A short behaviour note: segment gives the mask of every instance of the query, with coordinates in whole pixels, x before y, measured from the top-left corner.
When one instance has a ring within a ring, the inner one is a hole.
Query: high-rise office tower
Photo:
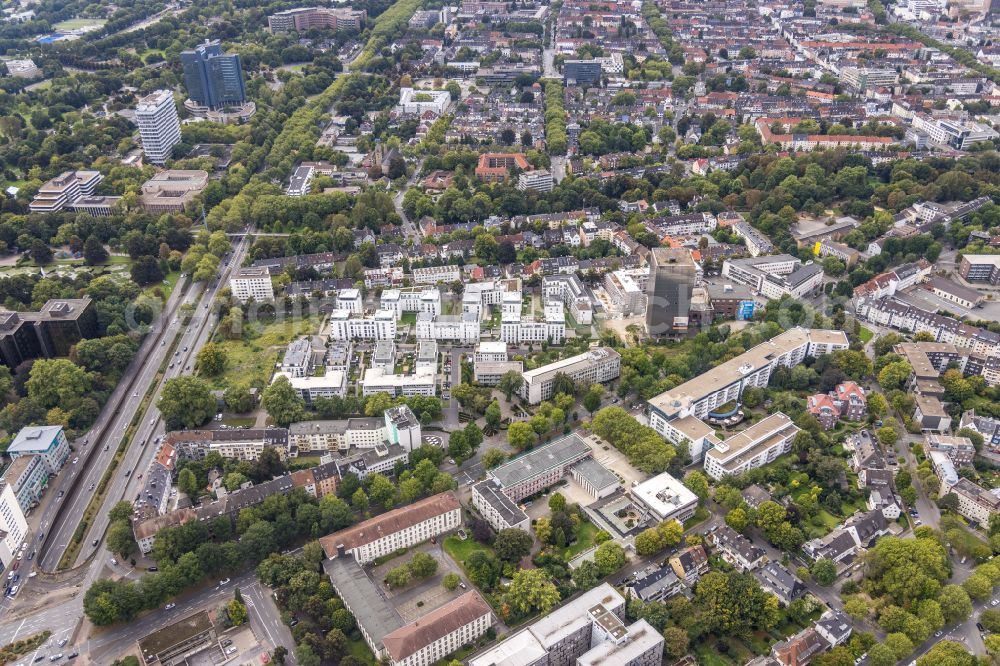
[[[140,99],[135,111],[136,121],[139,127],[144,152],[147,160],[154,164],[164,164],[171,154],[172,148],[181,141],[180,125],[172,94],[169,90],[158,90]]]
[[[198,105],[216,109],[229,105],[241,105],[245,100],[246,92],[239,54],[226,54],[222,52],[219,40],[215,40],[199,45],[193,50],[183,51],[180,55],[185,77],[189,98]]]
[[[682,336],[687,334],[692,289],[696,279],[696,265],[689,250],[682,248],[653,248],[650,257],[650,274],[647,287],[648,302],[646,315],[647,331],[651,337]]]

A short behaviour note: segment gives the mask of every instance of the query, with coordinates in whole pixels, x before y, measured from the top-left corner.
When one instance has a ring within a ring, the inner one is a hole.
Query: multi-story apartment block
[[[601,583],[470,660],[469,666],[495,666],[499,664],[515,666],[596,666],[600,664],[620,666],[657,666],[661,662],[664,643],[663,637],[643,619],[627,626],[622,622],[625,615],[625,598],[607,583]]]
[[[485,634],[493,624],[492,608],[476,590],[471,590],[414,621],[383,636],[383,643],[393,666],[426,666],[442,660]]]
[[[504,362],[508,360],[509,356],[506,343],[502,342],[485,341],[479,343],[475,349],[473,358],[474,362]]]
[[[423,499],[403,507],[398,508],[357,524],[351,527],[321,538],[320,543],[328,559],[352,556],[356,562],[363,565],[380,557],[411,546],[455,529],[461,526],[461,504],[454,492],[450,491]]]
[[[524,372],[524,382],[519,392],[520,396],[530,404],[537,404],[552,397],[554,393],[554,382],[557,375],[562,374],[567,376],[575,382],[604,383],[619,378],[621,369],[621,355],[613,349],[605,347],[598,347],[584,353]]]
[[[135,118],[139,128],[142,145],[147,160],[154,164],[162,165],[170,158],[173,147],[181,142],[180,125],[172,93],[168,90],[158,90],[140,99],[135,110]]]
[[[258,429],[196,430],[173,431],[166,434],[164,439],[165,445],[173,447],[179,457],[198,460],[204,459],[210,452],[217,452],[224,458],[251,461],[258,459],[265,448],[274,449],[283,460],[288,453],[288,431],[283,428],[260,428]]]
[[[432,285],[440,283],[451,283],[460,281],[461,277],[461,273],[460,268],[456,265],[443,265],[441,266],[435,266],[416,268],[412,268],[412,282],[417,285],[426,284]]]
[[[24,540],[28,532],[28,526],[23,511],[11,485],[0,478],[0,531],[2,535],[0,542],[0,566],[6,567],[12,564],[21,552],[18,547]]]
[[[380,308],[384,310],[393,310],[398,320],[406,312],[427,313],[435,317],[441,315],[441,297],[439,289],[435,287],[427,288],[414,287],[398,289],[387,289],[382,292],[380,302]]]
[[[50,474],[44,462],[38,456],[22,456],[13,460],[3,472],[1,480],[9,486],[14,494],[22,512],[27,512],[39,502],[46,488]]]
[[[478,165],[475,171],[476,177],[486,182],[506,182],[510,176],[510,170],[515,168],[528,172],[532,167],[521,153],[485,153],[480,156]]]
[[[984,488],[965,478],[960,478],[951,488],[949,492],[954,493],[959,498],[958,510],[959,514],[986,527],[989,523],[990,516],[1000,511],[1000,496],[991,491]]]
[[[638,269],[622,269],[606,273],[604,281],[604,288],[611,302],[612,307],[615,313],[625,316],[639,315],[645,312],[646,306],[646,292],[649,274],[649,270],[644,268]]]
[[[386,287],[400,285],[404,282],[404,274],[401,266],[392,266],[394,267],[366,269],[364,281],[367,288],[371,289],[377,287]],[[415,271],[422,269],[414,269]]]
[[[482,320],[487,318],[492,307],[501,306],[503,312],[520,314],[522,293],[520,279],[492,280],[465,285],[462,298],[462,305],[463,313],[474,314],[478,319]]]
[[[363,311],[363,299],[360,290],[353,288],[339,290],[337,294],[336,301],[336,309],[346,311],[353,314],[361,314]]]
[[[502,315],[500,337],[505,343],[516,344],[548,342],[552,344],[561,344],[565,338],[565,317],[562,304],[557,302],[553,305],[546,303],[543,321],[526,320],[519,314],[506,314]]]
[[[65,208],[72,208],[74,203],[84,198],[93,195],[95,187],[103,179],[103,175],[98,171],[66,171],[42,185],[29,205],[29,210],[34,213],[47,213],[56,212]]]
[[[468,344],[478,342],[480,337],[480,321],[477,315],[470,312],[466,312],[460,315],[434,315],[427,311],[418,313],[416,325],[416,335],[419,340],[428,339],[437,341],[456,342]]]
[[[737,475],[772,462],[780,456],[791,451],[791,446],[795,436],[800,430],[787,415],[777,412],[726,440],[715,443],[714,447],[705,453],[705,472],[713,479]]]
[[[383,368],[367,368],[361,381],[363,395],[371,395],[382,392],[389,394],[390,396],[435,395],[435,388],[436,382],[434,372],[427,369],[419,370],[413,374],[393,374],[388,372]]]
[[[313,405],[317,399],[322,398],[328,399],[334,397],[342,398],[346,396],[348,374],[345,368],[327,367],[324,376],[307,376],[297,377],[289,376],[281,372],[276,372],[274,376],[275,381],[282,376],[287,377],[292,389],[296,391],[307,405]]]
[[[538,169],[521,173],[518,177],[517,188],[522,191],[551,192],[554,188],[554,182],[553,175],[548,170],[542,169]]]
[[[570,315],[577,324],[590,325],[593,321],[593,300],[588,290],[576,274],[561,274],[557,275],[544,276],[542,280],[542,288],[545,301],[561,301],[569,310]]]
[[[961,436],[952,436],[933,433],[926,433],[924,439],[924,450],[927,455],[932,451],[939,451],[948,456],[957,468],[971,465],[976,454],[976,450],[970,438]]]
[[[230,287],[233,297],[243,303],[251,301],[266,302],[274,300],[274,293],[270,275],[265,268],[244,267],[237,270],[230,279]]]
[[[774,251],[773,243],[761,232],[753,227],[748,223],[744,221],[736,224],[732,227],[736,234],[744,239],[746,245],[751,256],[756,257],[769,254]]]
[[[330,313],[330,340],[353,340],[357,339],[378,340],[394,340],[396,333],[396,316],[392,310],[380,310],[368,317],[360,316],[347,310],[338,309]]]
[[[419,447],[421,442],[421,425],[410,408],[404,405],[386,410],[382,418],[354,418],[337,421],[304,421],[291,424],[288,430],[288,448],[290,456],[335,452],[345,454],[353,449],[368,450],[383,444],[400,446],[407,452]]]
[[[773,371],[780,367],[794,367],[808,357],[817,357],[849,346],[846,334],[841,331],[797,328],[786,331],[701,375],[650,400],[650,425],[668,440],[677,443],[685,439],[689,441],[692,458],[700,460],[705,450],[714,446],[718,441],[713,430],[702,421],[716,410],[731,402],[737,402],[747,386],[766,387]]]

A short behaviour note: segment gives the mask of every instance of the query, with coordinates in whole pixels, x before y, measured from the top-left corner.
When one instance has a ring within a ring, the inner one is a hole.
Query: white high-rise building
[[[147,160],[154,164],[164,164],[171,154],[172,148],[181,141],[180,125],[172,93],[168,90],[158,90],[140,99],[135,111],[136,122],[139,127],[143,149]]]
[[[339,309],[331,311],[330,318],[330,339],[335,341],[361,339],[380,340],[394,340],[396,333],[396,322],[395,313],[390,310],[379,310],[369,317],[361,316],[347,310]]]
[[[253,300],[257,302],[274,301],[273,287],[270,276],[266,268],[260,267],[245,267],[237,270],[230,280],[230,286],[233,297],[243,303]]]
[[[3,536],[0,540],[0,566],[8,567],[17,556],[19,546],[24,539],[28,531],[26,519],[10,484],[0,479],[0,528],[2,528]]]

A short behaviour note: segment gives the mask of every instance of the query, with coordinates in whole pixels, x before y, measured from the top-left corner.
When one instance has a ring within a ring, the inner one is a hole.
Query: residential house
[[[676,575],[688,585],[693,585],[708,568],[708,560],[706,552],[701,545],[696,545],[687,548],[669,559],[668,563]]]

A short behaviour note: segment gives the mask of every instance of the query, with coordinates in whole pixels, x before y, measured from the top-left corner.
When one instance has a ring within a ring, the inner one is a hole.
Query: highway
[[[190,299],[196,306],[190,323],[184,327],[179,322],[172,322],[171,326],[182,327],[183,331],[170,360],[170,364],[156,388],[146,410],[141,416],[130,446],[110,485],[110,489],[85,538],[81,557],[86,558],[96,549],[91,545],[95,539],[102,541],[109,524],[108,513],[115,503],[123,499],[133,501],[141,491],[143,484],[142,478],[158,448],[157,443],[166,429],[157,405],[164,383],[170,378],[192,374],[198,352],[211,335],[217,320],[217,313],[212,306],[220,290],[226,287],[232,271],[239,267],[250,246],[249,237],[243,237],[234,245],[231,258],[222,270],[222,276],[205,290],[201,290],[200,299]],[[69,520],[62,527],[71,535],[79,521]],[[170,345],[166,344],[159,349],[169,352]],[[137,403],[142,394],[141,390],[139,396],[133,398]]]

